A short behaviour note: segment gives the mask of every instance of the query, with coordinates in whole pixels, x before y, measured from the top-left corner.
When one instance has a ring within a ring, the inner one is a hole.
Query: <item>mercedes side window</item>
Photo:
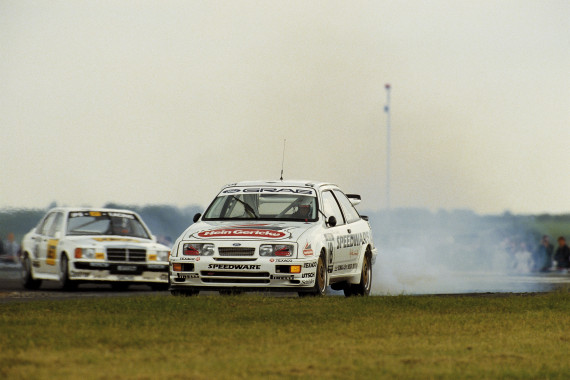
[[[334,190],[334,194],[336,198],[340,204],[347,221],[347,223],[352,223],[357,221],[361,219],[359,214],[350,201],[346,196],[346,195],[339,190]]]
[[[51,227],[53,223],[56,216],[56,213],[50,213],[44,220],[42,224],[38,227],[37,232],[39,234],[46,236],[48,235]]]
[[[337,222],[336,224],[337,226],[345,224],[343,215],[337,202],[334,196],[331,191],[324,191],[322,194],[323,205],[324,213],[327,217],[334,216]]]
[[[48,234],[50,237],[54,237],[56,233],[56,232],[61,231],[62,224],[63,220],[63,217],[61,213],[57,213],[53,222],[49,228]]]

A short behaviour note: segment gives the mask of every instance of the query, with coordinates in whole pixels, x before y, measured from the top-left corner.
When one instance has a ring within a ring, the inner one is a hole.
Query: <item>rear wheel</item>
[[[32,274],[31,261],[28,255],[25,254],[22,261],[22,269],[21,273],[22,283],[25,289],[33,290],[38,289],[41,285],[41,280],[37,280],[33,278]]]
[[[370,292],[371,288],[372,280],[372,273],[371,256],[369,252],[367,252],[364,259],[362,266],[360,283],[351,285],[347,285],[344,289],[344,293],[346,297],[348,297],[353,295],[368,296]]]
[[[69,279],[69,262],[68,258],[66,254],[62,254],[60,261],[60,280],[61,286],[63,290],[71,291],[77,289],[77,282]]]
[[[307,292],[300,292],[298,293],[300,297],[311,296],[322,296],[326,295],[327,283],[327,270],[325,262],[325,254],[326,253],[322,252],[318,260],[317,267],[316,271],[315,284],[311,290]]]

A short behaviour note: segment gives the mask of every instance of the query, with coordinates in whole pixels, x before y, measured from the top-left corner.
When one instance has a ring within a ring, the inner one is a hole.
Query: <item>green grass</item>
[[[184,298],[172,297],[143,297],[41,301],[0,304],[0,378],[154,379],[159,378],[193,379],[308,378],[356,379],[367,378],[567,378],[570,371],[570,292],[561,291],[547,295],[494,297],[417,297],[409,296],[354,298],[333,297],[319,298],[284,298],[255,296],[205,297]]]

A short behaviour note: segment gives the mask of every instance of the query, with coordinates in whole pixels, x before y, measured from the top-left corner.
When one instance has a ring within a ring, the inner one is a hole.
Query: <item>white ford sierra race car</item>
[[[257,181],[236,183],[225,186],[203,214],[194,216],[194,223],[175,241],[170,258],[170,287],[172,295],[195,295],[201,290],[216,290],[226,294],[249,290],[295,291],[301,295],[324,295],[329,285],[336,290],[344,290],[345,296],[370,294],[372,279],[372,268],[377,254],[367,217],[361,217],[354,207],[361,200],[359,195],[346,195],[334,184],[299,181]]]
[[[24,287],[30,289],[37,289],[43,280],[54,280],[60,282],[64,289],[73,290],[79,282],[110,282],[115,289],[126,289],[130,283],[146,283],[157,289],[168,289],[168,258],[170,249],[158,243],[142,220],[136,213],[126,210],[70,208],[56,208],[49,211],[34,229],[24,236],[22,244],[22,279]]]

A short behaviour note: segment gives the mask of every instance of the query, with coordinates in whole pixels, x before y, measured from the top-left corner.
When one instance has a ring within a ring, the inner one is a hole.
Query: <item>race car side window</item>
[[[345,224],[344,218],[340,208],[334,196],[331,191],[324,191],[322,194],[324,213],[327,217],[334,216],[337,221],[337,226]]]
[[[350,201],[346,196],[346,195],[339,190],[334,190],[334,194],[341,206],[343,213],[346,217],[347,223],[352,223],[357,221],[361,219],[359,214]]]
[[[56,216],[56,215],[55,211],[54,213],[50,213],[44,220],[42,224],[38,227],[36,232],[39,234],[44,235],[48,235],[48,234]]]
[[[57,213],[54,220],[49,229],[48,234],[50,237],[54,237],[56,233],[57,232],[61,230],[63,219],[63,217],[61,213]]]

